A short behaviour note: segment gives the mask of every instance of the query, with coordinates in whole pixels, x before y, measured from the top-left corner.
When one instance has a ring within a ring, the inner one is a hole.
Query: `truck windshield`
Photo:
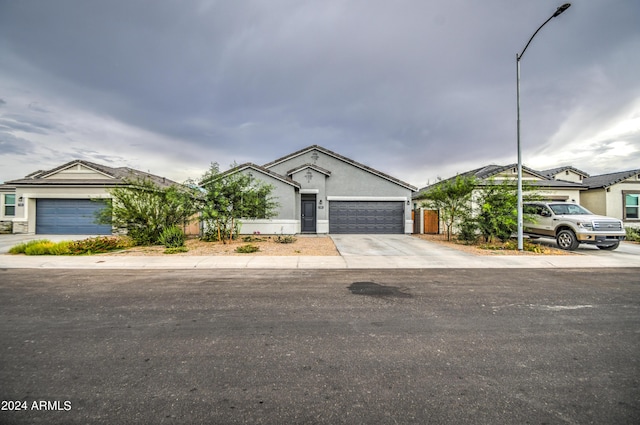
[[[556,215],[591,215],[592,213],[586,209],[578,205],[572,204],[551,204],[550,207]]]

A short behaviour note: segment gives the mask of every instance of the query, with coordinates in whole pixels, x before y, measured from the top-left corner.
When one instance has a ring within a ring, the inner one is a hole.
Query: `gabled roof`
[[[318,172],[327,176],[331,176],[331,171],[327,170],[323,168],[313,164],[307,163],[295,168],[288,171],[287,170],[287,175],[290,176],[300,171],[310,168]]]
[[[495,176],[507,170],[513,169],[517,168],[517,164],[499,165],[492,164],[462,173],[452,177],[424,187],[419,189],[419,193],[434,185],[454,179],[459,176],[464,177],[469,177],[473,176],[480,180],[485,180]],[[524,172],[539,178],[542,180],[548,180],[546,177],[536,170],[523,166],[522,168]]]
[[[452,177],[424,187],[420,189],[413,197],[418,198],[427,190],[432,187],[447,181],[452,180],[459,176],[462,177],[474,177],[480,181],[479,184],[483,184],[484,181],[511,169],[517,169],[517,164],[504,165],[504,166],[492,164],[462,173]],[[581,190],[586,190],[586,186],[581,183],[572,182],[552,179],[548,177],[542,172],[523,166],[523,172],[538,178],[540,180],[527,180],[527,184],[534,186],[548,188],[569,188]]]
[[[58,167],[48,170],[42,170],[34,172],[21,179],[13,180],[5,183],[17,185],[113,185],[124,184],[128,180],[147,179],[162,187],[166,187],[179,184],[178,183],[166,178],[127,167],[119,167],[115,168],[83,160],[73,160]],[[47,179],[47,178],[63,170],[76,166],[74,165],[81,165],[96,172],[104,175],[110,178],[109,180],[101,179],[71,179],[57,178]]]
[[[252,163],[244,163],[237,166],[219,174],[217,177],[220,178],[242,171],[249,169],[252,169],[259,172],[281,181],[285,183],[293,186],[299,188],[301,187],[300,183],[272,171],[262,166],[257,165]],[[201,185],[206,182],[200,182]]]
[[[313,150],[317,150],[329,156],[330,156],[373,174],[397,184],[413,191],[417,191],[417,188],[407,183],[380,171],[343,156],[337,153],[317,145],[313,145],[292,153],[276,160],[268,163],[264,165],[265,168],[269,168],[288,160],[304,154]]]
[[[582,176],[585,178],[589,177],[589,174],[572,166],[561,166],[563,167],[552,168],[554,169],[544,170],[540,172],[548,178],[552,178],[556,175],[565,171],[572,171],[577,174]]]
[[[590,177],[583,180],[583,184],[590,189],[597,188],[606,188],[625,180],[636,175],[640,174],[640,169],[634,169],[636,170],[631,170],[612,173],[595,176]]]

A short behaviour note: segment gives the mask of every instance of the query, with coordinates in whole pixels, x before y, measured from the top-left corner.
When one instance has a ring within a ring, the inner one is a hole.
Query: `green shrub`
[[[185,246],[181,246],[177,247],[169,247],[165,249],[164,253],[167,254],[174,254],[179,253],[188,252],[188,248]]]
[[[49,249],[49,253],[47,254],[54,255],[69,255],[71,254],[69,246],[71,243],[71,241],[62,241],[52,245]]]
[[[473,220],[469,218],[465,218],[462,222],[460,226],[459,232],[457,236],[457,239],[467,244],[476,244],[479,238],[478,229],[477,223]]]
[[[487,243],[479,245],[479,248],[488,250],[501,251],[514,251],[518,250],[517,240],[511,239],[503,243]],[[548,249],[538,244],[533,243],[528,241],[523,241],[523,251],[531,252],[535,253],[542,254],[548,251]]]
[[[640,242],[640,229],[638,228],[627,227],[626,229],[625,227],[626,233],[626,239],[629,241],[636,242]]]
[[[167,248],[178,248],[184,246],[186,237],[182,229],[176,226],[171,226],[165,229],[164,229],[159,238],[159,242]]]
[[[25,254],[26,249],[31,246],[43,243],[44,242],[49,242],[51,241],[45,239],[41,239],[39,240],[33,240],[26,242],[21,243],[10,248],[9,253],[12,254]]]
[[[253,235],[248,235],[246,236],[245,236],[241,239],[245,242],[263,242],[266,240],[265,238]]]
[[[131,239],[124,237],[108,237],[104,236],[77,241],[63,241],[55,243],[48,240],[34,240],[19,244],[11,248],[9,253],[14,254],[37,255],[75,255],[103,253],[119,249],[129,248],[133,245]]]
[[[287,244],[290,243],[294,243],[297,239],[292,235],[279,235],[274,238],[274,242],[279,243]]]
[[[126,237],[111,237],[106,236],[102,237],[95,237],[69,243],[69,248],[70,254],[74,255],[91,254],[104,253],[112,251],[131,247],[133,243],[131,239]]]
[[[254,245],[248,244],[236,248],[235,251],[238,253],[253,253],[259,251],[259,247]]]
[[[29,245],[24,252],[27,255],[51,255],[51,249],[55,244],[50,241],[41,241],[41,242],[34,244]]]

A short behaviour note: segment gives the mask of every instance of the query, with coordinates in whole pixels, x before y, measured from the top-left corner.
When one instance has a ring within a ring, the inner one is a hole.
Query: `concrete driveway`
[[[582,254],[591,256],[606,257],[611,256],[619,258],[629,257],[629,259],[634,259],[640,257],[640,244],[627,241],[623,241],[617,249],[612,251],[602,250],[593,245],[584,244],[580,244],[578,248],[573,252],[578,254]],[[534,241],[538,244],[555,248],[558,248],[556,241],[552,239],[541,238]]]
[[[0,254],[4,254],[8,252],[10,248],[21,243],[33,240],[47,239],[53,242],[76,240],[80,240],[96,236],[94,235],[54,235],[32,234],[0,234]]]
[[[458,256],[462,259],[472,257],[473,255],[414,237],[410,235],[399,235],[381,234],[381,235],[369,234],[361,235],[353,234],[347,235],[330,235],[336,246],[339,252],[343,256],[380,256],[387,257],[391,256],[414,257],[423,257]]]

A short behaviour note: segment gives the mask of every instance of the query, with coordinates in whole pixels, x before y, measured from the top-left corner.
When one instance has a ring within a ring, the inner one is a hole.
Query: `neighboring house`
[[[243,220],[240,232],[244,234],[259,232],[264,234],[327,233],[412,233],[411,206],[411,197],[416,188],[393,177],[319,146],[315,145],[298,151],[261,166],[253,164],[243,164],[222,174],[241,172],[250,174],[266,183],[274,186],[273,196],[279,204],[276,216],[270,219]]]
[[[587,173],[571,166],[562,167],[541,171],[537,171],[523,166],[523,184],[532,186],[544,200],[575,202],[597,214],[605,215],[623,220],[626,226],[640,225],[638,198],[640,194],[640,170],[633,170],[596,176],[591,176]],[[517,163],[505,166],[491,165],[483,167],[460,174],[462,176],[475,176],[482,185],[493,179],[498,182],[508,179],[513,181],[517,180]],[[420,196],[431,186],[426,186],[414,194],[414,206],[418,209]],[[420,233],[424,232],[424,227],[420,226]]]
[[[589,177],[589,174],[585,172],[575,168],[571,166],[565,166],[548,170],[546,170],[539,172],[547,178],[547,179],[567,181],[577,183],[582,183],[585,179]]]
[[[12,233],[13,229],[13,220],[16,216],[16,201],[15,188],[16,187],[4,184],[0,186],[0,234],[5,233]]]
[[[580,198],[580,192],[586,189],[579,182],[555,180],[549,178],[542,172],[523,166],[522,171],[523,185],[535,188],[535,192],[548,200],[577,202]],[[496,184],[506,180],[517,181],[517,163],[509,165],[489,165],[460,174],[461,177],[475,177],[481,186],[487,184],[493,180]],[[430,218],[436,213],[420,207],[420,199],[429,188],[439,183],[421,188],[414,196],[414,208],[421,211],[416,215],[421,222],[416,224],[415,233],[439,233],[445,226],[432,224],[438,219]],[[456,175],[447,180],[456,178]]]
[[[573,180],[555,180],[550,178],[542,172],[523,166],[522,173],[523,185],[528,185],[534,188],[536,193],[548,200],[559,201],[566,201],[579,202],[580,198],[580,193],[586,189],[575,177]],[[517,181],[517,163],[504,166],[498,165],[490,165],[466,172],[458,175],[465,177],[473,176],[478,180],[480,184],[487,184],[492,178],[497,184],[505,180]],[[430,186],[423,187],[414,195],[414,199],[419,198]]]
[[[632,170],[589,177],[585,179],[583,183],[587,187],[587,191],[581,195],[581,204],[586,208],[597,214],[609,216],[622,219],[626,226],[633,227],[640,227],[640,206],[639,202],[640,194],[640,169]]]
[[[10,181],[0,187],[1,203],[0,222],[4,223],[4,227],[12,226],[12,233],[109,235],[113,233],[111,226],[94,223],[96,212],[105,207],[105,203],[99,200],[110,198],[109,189],[125,184],[127,179],[135,180],[141,178],[149,179],[161,187],[178,184],[168,179],[126,167],[114,168],[82,160],[75,160],[50,170],[35,172],[21,179]]]

